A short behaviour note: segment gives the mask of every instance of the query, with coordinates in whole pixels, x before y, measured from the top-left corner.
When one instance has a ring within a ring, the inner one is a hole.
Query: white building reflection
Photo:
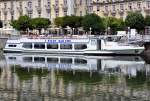
[[[1,71],[0,78],[0,99],[4,100],[17,101],[17,100],[22,101],[26,101],[24,100],[31,101],[36,100],[43,101],[48,101],[52,100],[57,101],[76,100],[80,101],[84,100],[87,101],[96,100],[109,101],[110,99],[114,101],[120,100],[123,101],[129,100],[133,98],[140,101],[142,100],[146,100],[150,99],[150,91],[149,93],[150,86],[150,82],[148,78],[148,74],[150,73],[150,66],[143,61],[140,57],[107,57],[85,56],[65,56],[45,55],[13,54],[5,54],[5,60],[2,59],[0,62]]]

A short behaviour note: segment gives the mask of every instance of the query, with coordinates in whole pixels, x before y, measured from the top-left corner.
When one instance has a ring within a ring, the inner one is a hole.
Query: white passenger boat
[[[90,37],[50,37],[51,38],[45,37],[24,37],[17,39],[11,39],[7,40],[6,45],[4,49],[4,52],[16,52],[35,53],[45,53],[70,54],[80,54],[103,55],[122,54],[132,54],[136,55],[142,53],[144,49],[144,46],[141,46],[133,44],[129,44],[128,41],[123,39],[124,37],[125,36],[120,36],[114,35],[116,36],[108,36]]]

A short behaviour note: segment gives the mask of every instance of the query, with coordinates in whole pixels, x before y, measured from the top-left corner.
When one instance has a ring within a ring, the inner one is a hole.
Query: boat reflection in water
[[[137,56],[123,57],[115,56],[117,57],[107,57],[101,56],[103,57],[97,56],[88,56],[80,55],[82,56],[74,55],[76,56],[67,55],[69,56],[63,55],[58,55],[60,56],[54,55],[50,55],[44,54],[40,55],[34,54],[36,55],[22,54],[6,54],[5,56],[7,63],[7,64],[11,65],[16,64],[14,65],[19,65],[23,68],[39,68],[51,70],[51,69],[55,70],[70,71],[77,70],[75,71],[100,72],[106,72],[110,73],[117,72],[119,73],[122,72],[126,74],[136,75],[136,71],[142,69],[143,69],[145,62],[141,59],[142,58]]]
[[[1,64],[0,89],[5,93],[0,93],[0,99],[27,101],[44,101],[53,100],[51,101],[59,100],[64,101],[68,100],[83,101],[83,100],[88,101],[94,100],[109,101],[124,101],[133,99],[137,101],[147,100],[150,99],[150,91],[149,93],[150,86],[150,82],[148,78],[148,74],[150,73],[150,69],[149,65],[144,62],[140,57],[133,56],[129,57],[121,57],[117,56],[113,57],[88,56],[77,55],[73,56],[65,55],[61,55],[33,54],[27,54],[5,54],[5,61],[1,59],[0,66]]]

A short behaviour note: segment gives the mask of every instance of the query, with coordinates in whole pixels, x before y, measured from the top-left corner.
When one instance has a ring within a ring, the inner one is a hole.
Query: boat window
[[[58,49],[58,44],[47,44],[47,49]]]
[[[35,43],[34,46],[35,49],[45,49],[45,43]]]
[[[121,37],[117,36],[115,37],[107,37],[106,40],[109,41],[114,41],[114,42],[122,40],[121,39]]]
[[[8,57],[10,61],[11,60],[16,60],[16,57]]]
[[[74,46],[75,50],[86,49],[87,47],[87,45],[85,44],[75,44]]]
[[[62,63],[72,63],[72,59],[70,58],[61,58],[60,61]]]
[[[61,44],[60,47],[60,49],[72,49],[72,44]]]
[[[47,62],[50,63],[58,63],[59,59],[58,61],[58,58],[47,58]]]
[[[32,57],[23,57],[23,61],[26,62],[32,62]]]
[[[91,40],[91,45],[96,45],[96,40]]]
[[[23,46],[25,48],[32,48],[32,43],[24,43]]]
[[[76,64],[87,64],[87,61],[83,59],[75,59],[74,62]]]
[[[106,40],[109,41],[113,41],[115,39],[111,37],[107,37]]]
[[[34,57],[34,62],[45,62],[45,58],[43,57]]]
[[[8,45],[8,47],[16,47],[18,45]]]

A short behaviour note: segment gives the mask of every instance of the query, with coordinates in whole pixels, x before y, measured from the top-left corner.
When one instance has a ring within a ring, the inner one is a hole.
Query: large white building
[[[104,17],[107,16],[111,16],[124,19],[128,13],[128,12],[133,11],[141,12],[144,16],[149,15],[150,15],[150,0],[0,0],[0,20],[4,21],[3,22],[4,27],[10,27],[10,24],[9,24],[11,20],[17,20],[19,16],[23,15],[27,15],[31,17],[31,18],[40,17],[49,18],[53,23],[54,18],[59,17],[61,17],[67,15],[72,15],[83,16],[89,13],[95,13],[99,15]]]

